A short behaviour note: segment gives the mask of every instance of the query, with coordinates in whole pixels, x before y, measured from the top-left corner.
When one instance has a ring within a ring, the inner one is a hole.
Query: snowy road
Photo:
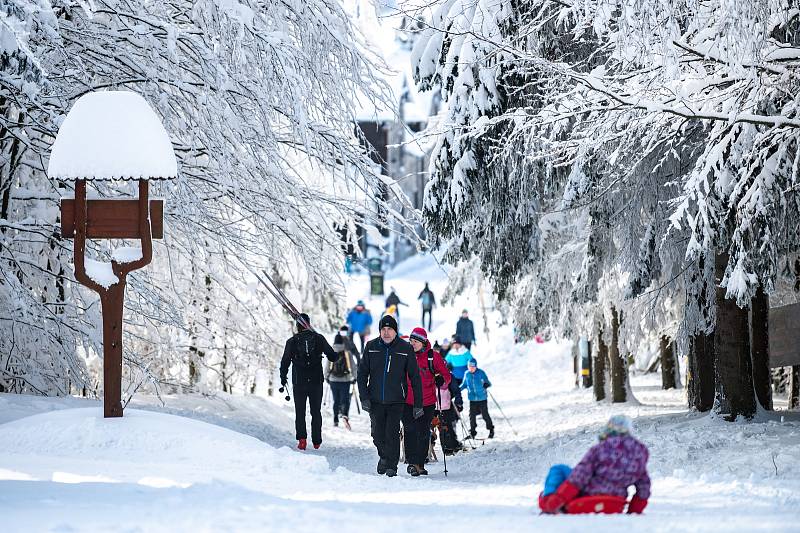
[[[448,458],[449,477],[444,477],[441,464],[431,465],[429,478],[411,478],[403,473],[393,480],[373,473],[377,458],[368,435],[368,417],[352,413],[353,431],[332,427],[328,405],[325,409],[322,450],[301,452],[293,450],[293,409],[282,400],[255,397],[183,395],[166,398],[166,408],[150,396],[137,397],[122,420],[102,420],[99,404],[85,400],[0,395],[0,511],[4,531],[416,531],[463,529],[474,531],[722,531],[800,531],[800,421],[787,419],[736,425],[686,412],[682,391],[660,391],[656,375],[634,377],[633,384],[638,403],[615,405],[593,402],[590,390],[574,389],[568,346],[555,343],[514,345],[507,326],[493,326],[490,339],[481,334],[474,351],[495,385],[492,390],[519,434],[517,438],[494,408],[498,437],[473,451]],[[598,429],[610,414],[624,412],[634,418],[639,438],[649,447],[653,495],[643,516],[541,516],[535,502],[548,466],[557,462],[576,463],[597,438]],[[439,296],[442,287],[431,269],[419,268],[390,280],[402,296],[415,295],[426,275]],[[444,337],[461,307],[478,305],[467,296],[435,315],[439,325],[432,337]],[[408,312],[400,325],[410,327]]]

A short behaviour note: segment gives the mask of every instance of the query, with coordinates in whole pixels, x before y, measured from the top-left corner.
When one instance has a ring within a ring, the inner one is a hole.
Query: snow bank
[[[170,139],[159,118],[141,95],[127,91],[89,92],[77,100],[61,125],[52,148],[48,169],[48,176],[53,179],[115,179],[168,178],[177,177],[177,164]]]
[[[183,486],[220,479],[225,482],[250,485],[257,474],[259,487],[266,482],[286,482],[286,473],[301,470],[305,475],[327,473],[331,471],[325,458],[319,456],[303,457],[284,448],[276,449],[252,437],[217,426],[183,417],[128,408],[123,418],[103,419],[101,408],[92,407],[54,411],[16,420],[0,426],[0,479],[13,479],[23,475],[36,480],[63,482],[99,481],[132,483],[150,486]]]

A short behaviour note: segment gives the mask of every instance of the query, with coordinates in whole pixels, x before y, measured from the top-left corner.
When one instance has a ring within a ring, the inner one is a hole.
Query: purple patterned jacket
[[[610,437],[592,447],[573,470],[567,480],[578,488],[583,495],[608,494],[627,498],[627,488],[631,485],[635,485],[638,497],[647,501],[650,495],[650,480],[646,467],[649,454],[645,445],[628,435]]]

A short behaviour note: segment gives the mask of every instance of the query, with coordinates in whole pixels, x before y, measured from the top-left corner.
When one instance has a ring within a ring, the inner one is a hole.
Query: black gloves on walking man
[[[370,412],[371,408],[371,404],[370,400],[363,398],[362,399],[361,406],[364,411],[368,413]]]
[[[483,382],[483,387],[484,389],[488,389],[490,387],[490,383],[486,382]]]
[[[444,377],[440,374],[436,374],[434,378],[435,383],[438,388],[440,388],[444,385],[445,381]]]

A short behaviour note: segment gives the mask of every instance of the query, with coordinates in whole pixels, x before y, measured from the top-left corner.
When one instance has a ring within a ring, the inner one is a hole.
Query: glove
[[[627,513],[630,514],[634,513],[637,514],[641,514],[647,505],[648,500],[640,498],[638,495],[634,495],[634,496],[629,503]]]
[[[555,493],[545,496],[540,499],[540,507],[544,513],[552,514],[557,512],[562,509],[562,507],[577,497],[579,493],[579,489],[574,485],[568,481],[564,481],[559,487]]]
[[[287,383],[287,378],[285,377],[281,377],[280,384],[281,382],[281,387],[286,387]]]
[[[362,398],[362,402],[361,406],[364,411],[368,413],[370,412],[371,408],[371,403],[369,400],[363,399]]]
[[[424,409],[422,408],[414,408],[413,411],[413,418],[416,420],[422,417],[424,413]]]
[[[483,387],[484,389],[488,389],[491,385],[491,384],[487,382],[483,382]]]
[[[356,384],[357,380],[355,379],[354,379],[349,382],[352,384]]]
[[[436,374],[434,378],[434,381],[437,387],[440,388],[445,385],[445,380],[443,376],[440,374]]]

